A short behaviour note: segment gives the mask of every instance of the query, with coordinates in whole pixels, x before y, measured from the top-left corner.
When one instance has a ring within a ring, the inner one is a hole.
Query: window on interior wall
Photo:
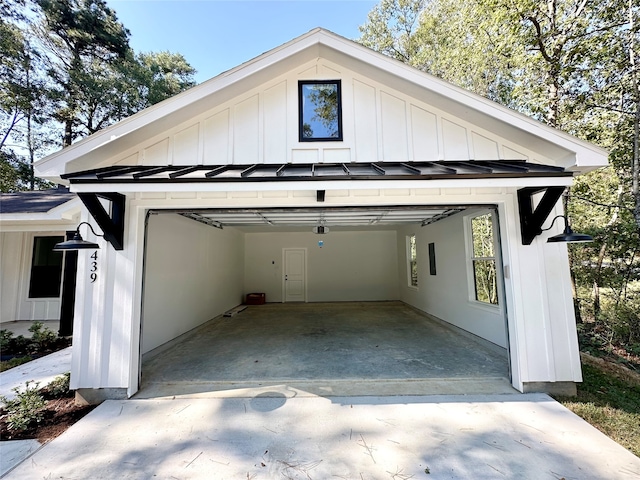
[[[494,305],[498,304],[498,286],[494,225],[494,217],[492,212],[478,215],[467,217],[468,223],[467,227],[468,241],[470,283],[473,288],[474,299],[479,302]]]
[[[339,79],[329,81],[299,81],[299,138],[300,142],[317,141],[341,141],[343,136],[342,131],[341,104],[341,83]]]
[[[53,298],[60,297],[63,256],[62,252],[53,252],[55,244],[63,241],[65,237],[59,236],[44,236],[42,237],[34,237],[31,269],[29,289],[29,298]]]
[[[406,237],[407,239],[407,253],[408,281],[408,285],[412,287],[418,287],[418,276],[417,255],[417,251],[416,236],[412,234]]]

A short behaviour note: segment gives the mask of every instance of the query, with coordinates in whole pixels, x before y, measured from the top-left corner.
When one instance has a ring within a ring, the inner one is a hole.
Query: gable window
[[[56,244],[63,241],[65,237],[59,236],[44,236],[42,237],[34,237],[30,280],[29,287],[29,298],[55,298],[60,296],[63,256],[62,252],[54,252],[52,250]]]
[[[339,79],[329,81],[299,81],[299,138],[300,142],[317,141],[341,141],[343,137],[342,133],[341,102],[341,83]]]
[[[408,235],[407,238],[407,256],[408,278],[408,286],[416,288],[418,287],[418,275],[417,256],[417,252],[416,235]]]
[[[473,299],[479,302],[494,305],[498,304],[497,272],[495,248],[494,223],[493,213],[487,213],[468,217],[467,231],[468,235],[468,246],[470,273],[470,284],[473,288]]]

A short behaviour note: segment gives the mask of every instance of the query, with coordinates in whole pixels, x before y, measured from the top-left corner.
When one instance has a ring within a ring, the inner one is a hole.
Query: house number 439
[[[97,279],[98,263],[97,265],[98,252],[96,251],[89,257],[91,258],[90,267],[90,277],[91,283],[94,283]]]

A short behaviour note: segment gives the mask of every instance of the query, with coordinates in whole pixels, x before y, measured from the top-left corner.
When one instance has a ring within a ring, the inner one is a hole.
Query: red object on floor
[[[265,293],[249,293],[246,297],[246,302],[244,302],[248,305],[261,305],[265,303]]]

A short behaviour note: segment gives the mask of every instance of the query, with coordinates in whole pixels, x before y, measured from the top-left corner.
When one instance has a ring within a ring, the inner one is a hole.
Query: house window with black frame
[[[418,271],[417,256],[417,252],[416,235],[408,235],[407,238],[407,247],[408,285],[411,287],[418,288]]]
[[[492,213],[487,213],[469,217],[469,227],[468,231],[470,235],[469,243],[470,261],[474,299],[479,302],[494,305],[498,305],[498,283],[496,263],[494,225],[494,221]]]
[[[63,259],[63,252],[53,252],[54,246],[58,243],[63,241],[65,237],[59,236],[44,236],[42,237],[34,237],[30,280],[29,287],[29,298],[55,298],[60,296]]]
[[[300,142],[321,141],[342,141],[343,137],[342,127],[341,96],[341,83],[339,79],[329,81],[299,81],[299,138]]]

